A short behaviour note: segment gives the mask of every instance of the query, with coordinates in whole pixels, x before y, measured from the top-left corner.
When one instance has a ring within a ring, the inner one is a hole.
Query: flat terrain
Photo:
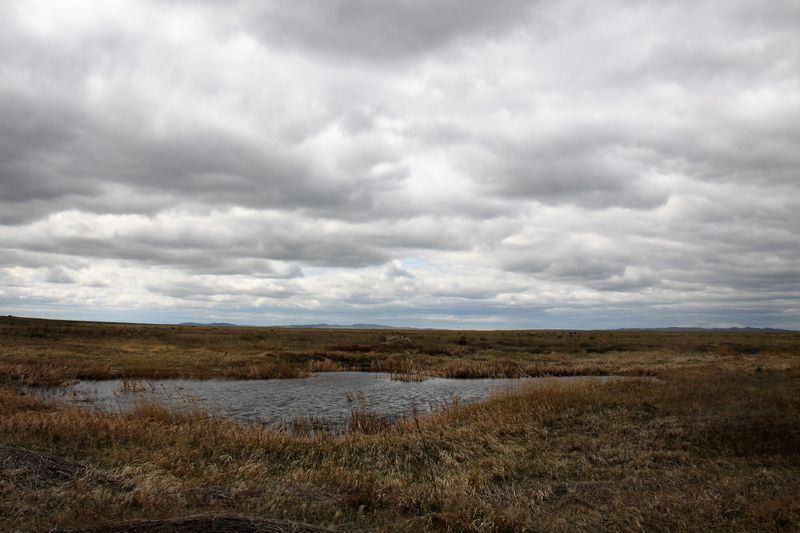
[[[151,529],[288,530],[300,523],[337,529],[546,530],[562,531],[607,529],[798,530],[800,522],[800,332],[490,331],[296,329],[106,324],[10,318],[0,318],[0,530],[40,530],[94,526],[127,531]],[[427,376],[474,377],[610,374],[659,378],[530,390],[387,425],[360,412],[355,432],[342,436],[280,432],[168,410],[160,404],[144,403],[130,414],[106,414],[44,404],[19,393],[20,385],[57,384],[77,379],[183,377],[290,377],[344,369],[390,371],[400,379],[422,379]]]

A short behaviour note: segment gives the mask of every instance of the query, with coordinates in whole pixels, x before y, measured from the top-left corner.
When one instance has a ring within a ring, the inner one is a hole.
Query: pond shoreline
[[[531,386],[560,385],[590,382],[601,383],[622,378],[609,376],[573,376],[567,377],[455,379],[433,377],[420,381],[397,381],[387,372],[323,372],[300,378],[244,380],[226,379],[142,379],[86,380],[60,387],[25,387],[22,392],[41,400],[124,414],[141,408],[148,402],[163,405],[167,410],[198,411],[204,415],[233,419],[242,423],[260,423],[274,428],[291,427],[304,424],[339,432],[353,424],[354,417],[374,417],[388,423],[418,413],[427,413],[452,404],[471,403]]]

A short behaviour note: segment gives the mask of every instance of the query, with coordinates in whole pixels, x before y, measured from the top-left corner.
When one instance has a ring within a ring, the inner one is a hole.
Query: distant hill
[[[282,326],[282,327],[295,328],[308,328],[331,329],[410,329],[408,328],[398,328],[394,326],[390,326],[378,324],[354,324],[346,325],[332,324],[319,323],[315,324],[302,324]]]
[[[721,328],[687,327],[672,327],[650,328],[620,328],[616,331],[645,331],[668,332],[729,332],[733,333],[740,332],[793,332],[793,330],[774,328],[741,327]]]
[[[177,324],[183,326],[196,326],[219,327],[246,327],[237,324],[227,323],[208,323],[186,322]]]
[[[337,324],[315,323],[313,324],[302,324],[282,325],[260,326],[260,327],[283,328],[306,329],[414,329],[412,328],[399,328],[392,326],[377,324]],[[183,322],[176,325],[185,326],[223,327],[255,327],[251,326],[229,323],[217,323]]]

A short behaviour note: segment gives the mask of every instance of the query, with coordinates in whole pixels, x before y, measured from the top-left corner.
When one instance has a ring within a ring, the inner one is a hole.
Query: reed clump
[[[137,418],[169,424],[197,423],[208,417],[195,402],[187,401],[182,405],[175,407],[168,406],[162,401],[154,396],[150,398],[137,398],[132,408],[125,413],[127,417]]]
[[[147,387],[144,383],[139,380],[127,378],[123,378],[121,383],[118,389],[118,392],[123,393],[136,393],[146,391]]]
[[[308,377],[311,372],[308,368],[294,365],[284,362],[264,362],[244,367],[231,372],[228,377],[250,379],[275,379],[298,378]]]
[[[514,378],[527,377],[526,365],[520,363],[509,359],[482,361],[472,361],[460,359],[447,362],[436,369],[436,375],[442,377],[465,379],[476,378]]]
[[[394,421],[390,418],[376,413],[365,407],[352,408],[348,426],[349,431],[356,433],[373,434],[383,431],[392,425]]]
[[[307,362],[307,369],[310,373],[342,371],[344,369],[341,364],[325,357],[324,359],[312,359]]]

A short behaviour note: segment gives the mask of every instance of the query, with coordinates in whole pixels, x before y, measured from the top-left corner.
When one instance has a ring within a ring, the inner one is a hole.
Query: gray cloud
[[[0,118],[6,126],[0,148],[0,169],[2,201],[13,205],[28,202],[57,200],[53,209],[64,208],[64,198],[100,210],[87,199],[94,198],[104,203],[102,192],[117,184],[149,196],[168,195],[172,200],[219,205],[233,205],[319,209],[330,211],[362,209],[369,204],[370,191],[357,186],[349,176],[337,183],[331,183],[324,174],[318,174],[299,158],[282,155],[277,150],[218,133],[201,124],[166,138],[160,138],[148,132],[149,125],[134,113],[129,124],[119,126],[60,102],[6,95],[0,102]],[[7,222],[15,220],[13,208]],[[142,205],[137,205],[130,211],[138,212]]]
[[[61,267],[49,269],[46,279],[47,282],[52,283],[67,284],[74,283],[77,281],[74,275],[68,271]]]
[[[397,2],[194,2],[158,0],[67,7],[16,0],[0,6],[0,262],[0,302],[11,310],[128,309],[177,315],[217,312],[246,321],[303,317],[412,317],[416,324],[525,324],[525,316],[574,326],[579,317],[606,315],[610,325],[651,313],[654,322],[693,317],[710,324],[756,322],[769,315],[772,325],[799,326],[800,156],[797,26],[800,10],[793,2],[564,2],[508,0],[500,3],[404,0]]]
[[[221,298],[237,300],[258,298],[285,299],[296,295],[297,291],[285,285],[269,284],[260,283],[242,288],[227,286],[222,286],[217,282],[194,278],[190,280],[168,283],[156,283],[146,286],[147,290],[155,294],[180,299],[213,302]]]
[[[361,2],[354,0],[336,0],[324,2],[301,0],[288,5],[280,2],[245,2],[246,21],[245,26],[266,43],[292,48],[309,49],[316,53],[329,54],[375,62],[402,59],[427,53],[453,41],[470,37],[491,37],[525,19],[534,3],[529,0],[501,0],[488,4],[479,0],[456,1],[452,0],[400,0],[389,2]]]
[[[652,208],[664,204],[668,197],[668,191],[649,186],[647,181],[652,169],[653,152],[645,147],[627,143],[625,139],[604,139],[605,135],[599,131],[593,135],[577,131],[565,134],[562,138],[503,147],[498,149],[486,169],[484,179],[488,189],[503,196],[532,198],[541,202],[558,204],[567,203],[599,208],[614,206],[641,208]]]

